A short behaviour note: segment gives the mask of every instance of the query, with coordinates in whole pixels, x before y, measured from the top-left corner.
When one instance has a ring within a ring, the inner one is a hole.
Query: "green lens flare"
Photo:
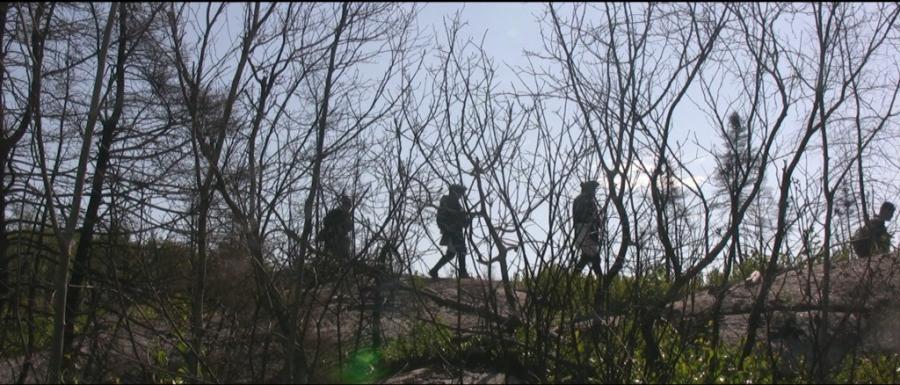
[[[350,354],[342,370],[342,379],[348,383],[372,383],[381,378],[384,374],[385,369],[381,366],[382,360],[381,354],[377,349],[371,348],[364,348]]]

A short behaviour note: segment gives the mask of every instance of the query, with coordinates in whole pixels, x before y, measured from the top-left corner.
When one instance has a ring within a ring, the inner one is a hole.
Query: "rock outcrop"
[[[823,303],[824,283],[824,265],[815,264],[779,272],[768,295],[764,323],[758,332],[759,341],[771,341],[790,361],[809,360],[814,345],[815,333],[825,330],[820,340],[828,344],[828,362],[837,363],[847,353],[855,349],[862,352],[881,353],[900,353],[900,254],[890,253],[866,258],[857,258],[834,262],[831,269],[829,294],[827,304]],[[741,281],[727,287],[721,307],[722,341],[727,344],[738,344],[746,334],[749,314],[761,287],[761,282]],[[673,305],[674,315],[680,319],[706,322],[712,317],[715,301],[715,288],[691,294]],[[827,327],[823,328],[822,316],[828,311]]]

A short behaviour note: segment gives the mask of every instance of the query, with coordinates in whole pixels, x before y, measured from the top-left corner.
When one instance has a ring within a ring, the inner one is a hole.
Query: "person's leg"
[[[598,278],[601,274],[602,270],[599,252],[599,243],[595,237],[589,237],[585,242],[586,253],[585,258],[587,258],[590,264],[591,268]]]
[[[580,256],[575,265],[574,270],[575,273],[580,273],[584,268],[589,260],[589,256],[583,252],[580,255]]]
[[[872,255],[872,240],[868,238],[865,238],[861,239],[860,247],[858,251],[858,256],[863,257],[868,257]]]
[[[455,257],[455,254],[451,245],[448,245],[447,251],[434,267],[429,271],[429,275],[434,279],[438,278],[438,270]]]
[[[458,265],[458,274],[460,278],[468,278],[470,277],[467,271],[466,266],[466,253],[464,248],[457,253]]]
[[[851,245],[856,256],[858,257],[862,257],[864,252],[862,248],[862,241],[858,239],[852,239],[851,241]]]
[[[460,278],[469,278],[469,276],[466,267],[466,258],[467,252],[464,235],[461,233],[455,233],[450,238],[449,247],[451,247],[457,258],[457,273]]]
[[[875,238],[873,250],[871,251],[872,255],[878,255],[890,252],[890,243],[889,238],[882,236]]]
[[[342,259],[343,257],[339,247],[334,240],[329,240],[324,243],[325,258],[320,262],[323,273],[330,277],[332,277],[339,274],[339,270],[343,264]]]
[[[356,274],[358,270],[356,265],[357,261],[355,261],[352,254],[351,243],[349,237],[341,237],[338,242],[339,242],[336,246],[340,255],[339,258],[340,263],[349,268],[351,273]]]
[[[600,277],[602,273],[602,269],[600,261],[599,255],[595,255],[588,257],[590,258],[592,270],[593,270],[597,277]]]
[[[580,251],[580,255],[575,264],[574,271],[576,273],[580,273],[589,261],[589,250],[587,249],[588,227],[583,224],[576,224],[574,228],[576,236],[575,237],[574,244],[577,250]]]

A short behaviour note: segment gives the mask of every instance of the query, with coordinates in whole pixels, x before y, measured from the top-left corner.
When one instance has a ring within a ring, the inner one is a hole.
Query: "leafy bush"
[[[840,369],[834,377],[834,381],[838,383],[890,383],[895,384],[900,382],[900,354],[870,354],[866,355],[854,355],[846,358],[840,367]]]

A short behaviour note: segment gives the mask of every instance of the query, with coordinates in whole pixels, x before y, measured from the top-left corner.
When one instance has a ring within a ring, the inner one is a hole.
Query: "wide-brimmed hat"
[[[599,185],[599,183],[595,181],[587,181],[581,183],[581,188],[585,190],[592,190],[596,189]]]
[[[459,184],[452,184],[449,186],[449,190],[452,191],[456,191],[462,193],[466,191],[466,189],[463,185]]]
[[[895,212],[895,206],[890,202],[884,201],[880,208],[879,214],[888,218],[892,217],[894,212]]]

